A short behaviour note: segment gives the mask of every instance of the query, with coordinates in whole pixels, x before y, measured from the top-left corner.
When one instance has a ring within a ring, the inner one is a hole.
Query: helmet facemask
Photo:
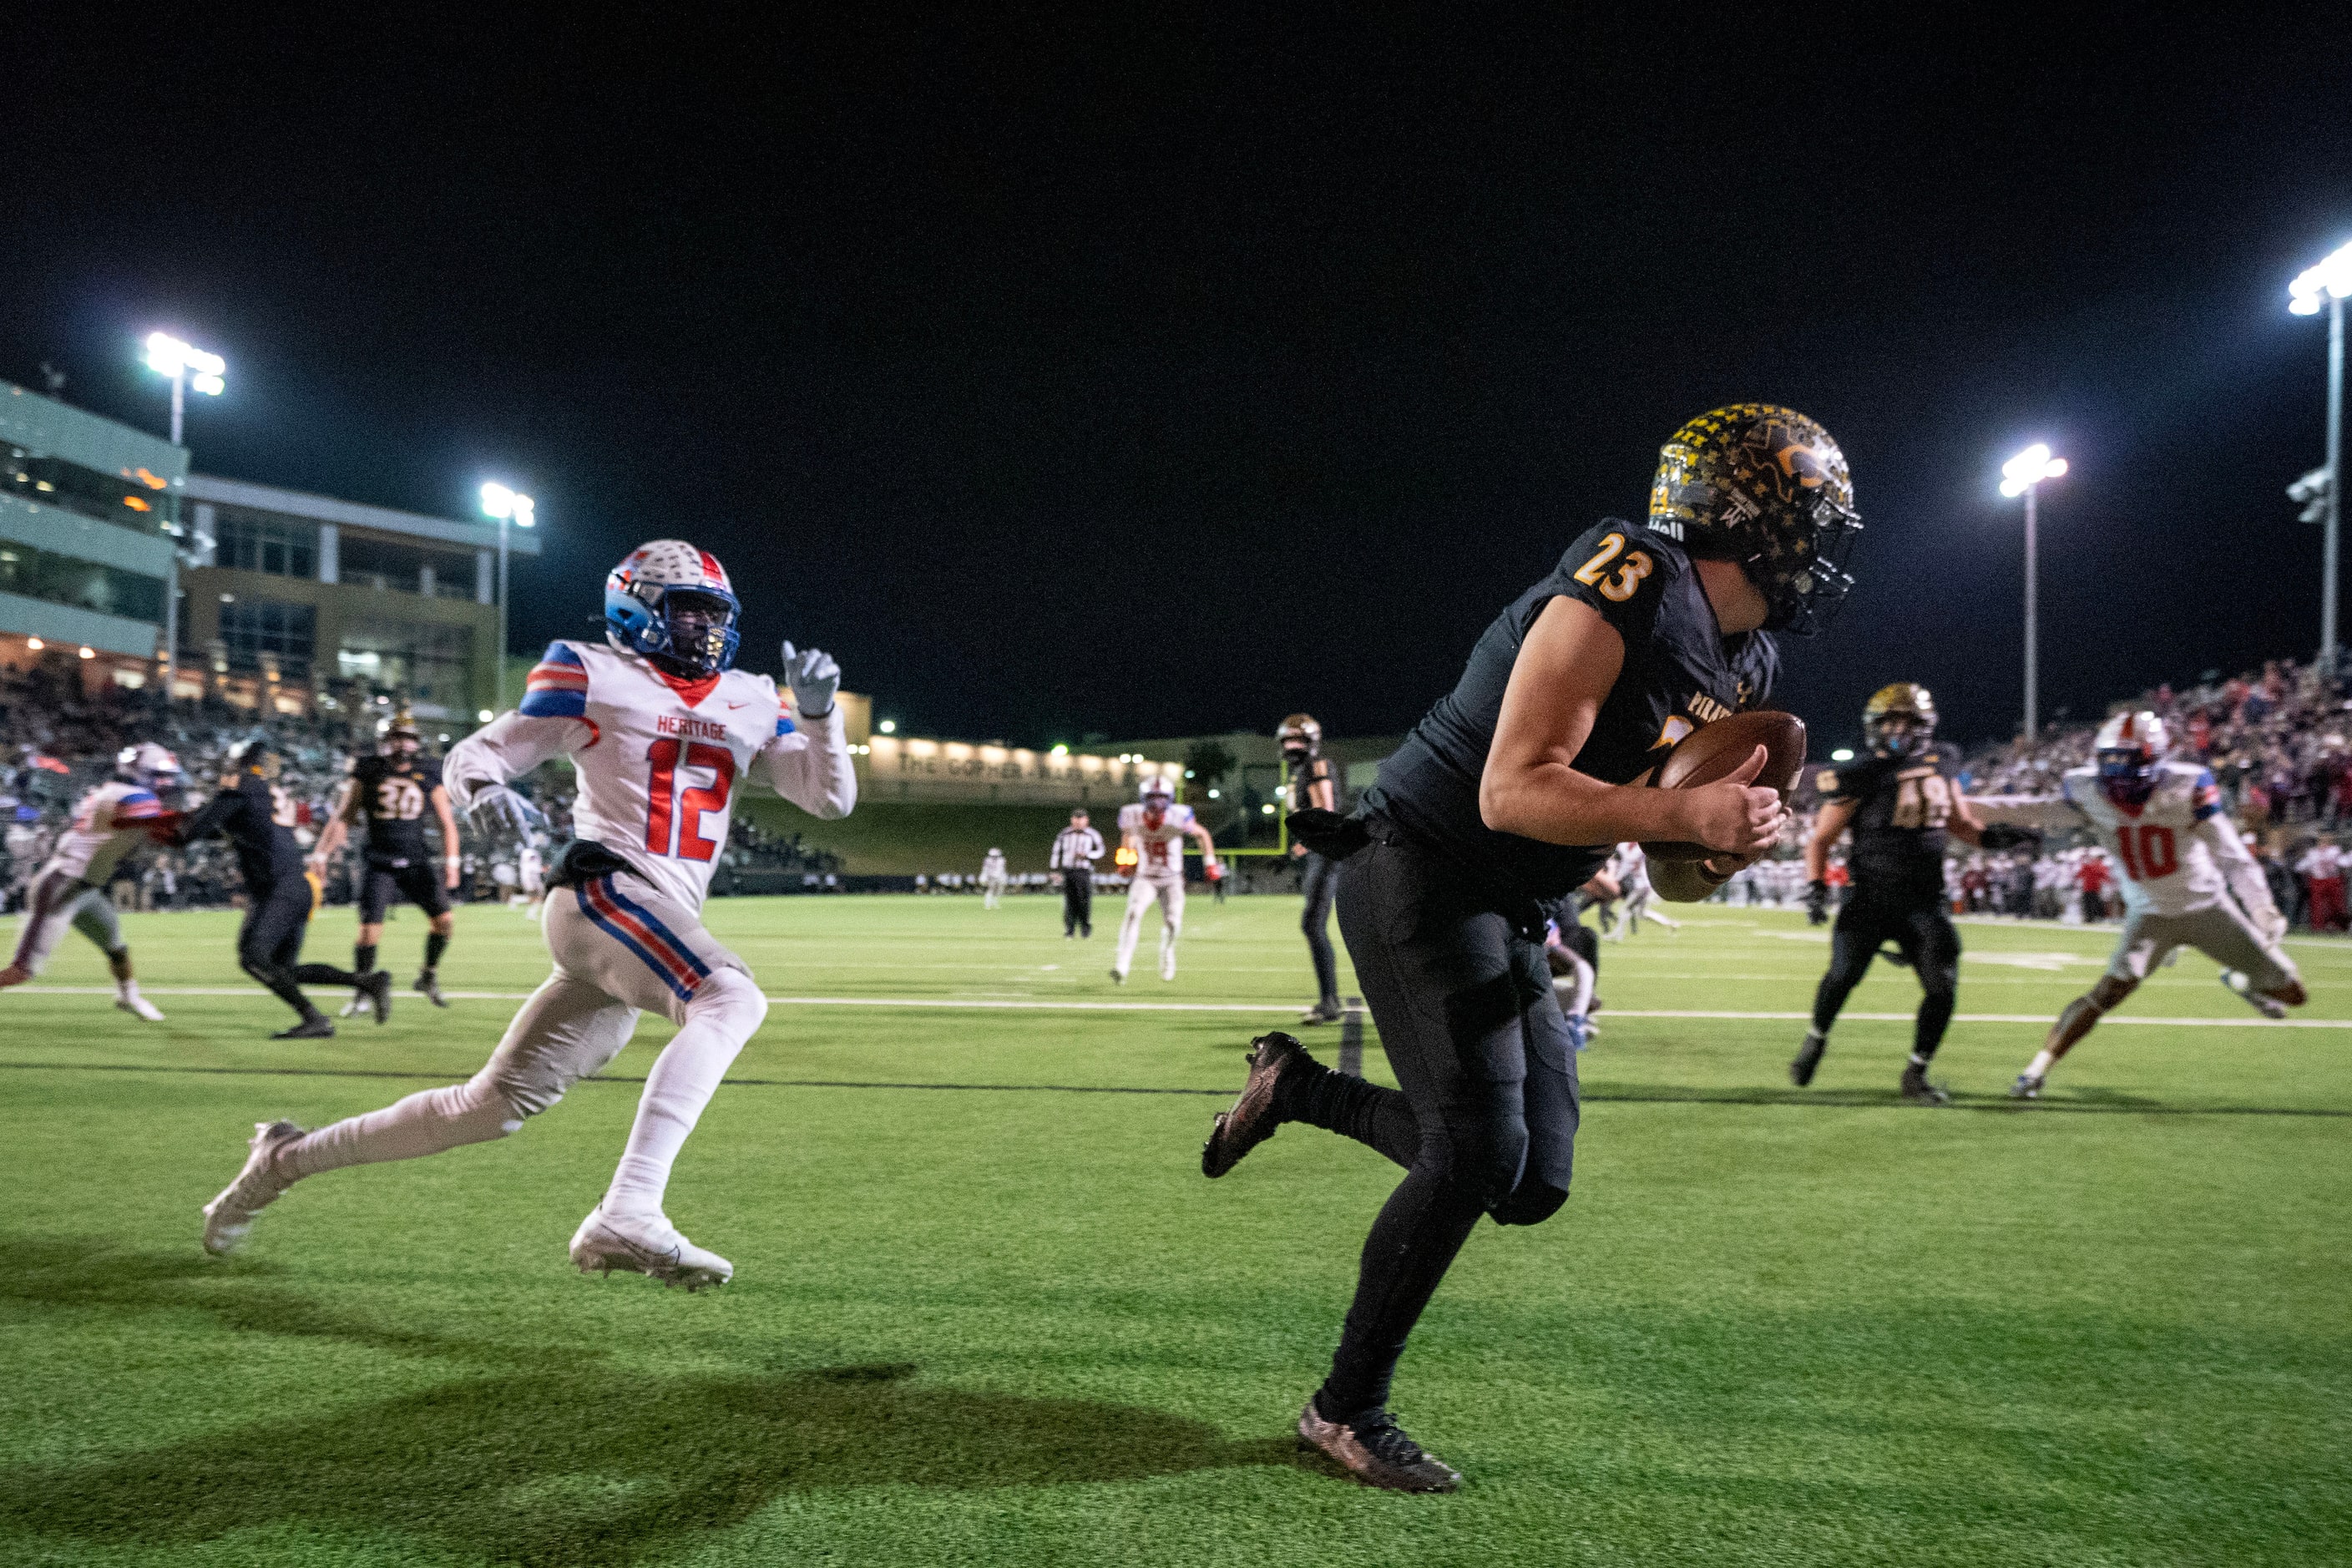
[[[2096,755],[2101,788],[2111,802],[2136,809],[2144,805],[2152,794],[2158,779],[2159,758],[2146,745],[2128,745],[2100,750]]]

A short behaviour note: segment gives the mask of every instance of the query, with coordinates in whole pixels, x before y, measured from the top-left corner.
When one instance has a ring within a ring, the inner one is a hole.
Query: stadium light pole
[[[2324,545],[2321,665],[2329,677],[2335,673],[2338,656],[2337,626],[2344,341],[2344,299],[2352,292],[2352,243],[2348,243],[2295,278],[2290,286],[2290,313],[2316,315],[2325,299],[2330,313],[2328,363],[2326,486],[2323,497]]]
[[[2005,497],[2023,496],[2025,533],[2023,731],[2029,745],[2038,731],[2037,674],[2037,492],[2040,482],[2064,475],[2069,466],[2065,459],[2053,458],[2047,444],[2036,442],[2003,465],[2000,492]]]
[[[498,647],[496,662],[495,712],[506,710],[506,662],[509,637],[509,525],[528,529],[536,525],[533,499],[491,481],[479,487],[481,510],[499,521]]]
[[[170,439],[175,447],[183,445],[185,389],[191,384],[201,394],[217,396],[225,391],[225,360],[157,331],[146,338],[147,367],[170,378],[172,390]],[[175,681],[178,583],[181,550],[176,501],[171,516],[172,554],[168,563],[162,667],[164,701],[169,708]]]

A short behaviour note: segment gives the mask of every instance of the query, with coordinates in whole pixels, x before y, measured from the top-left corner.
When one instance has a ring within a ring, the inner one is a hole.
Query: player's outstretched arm
[[[822,820],[834,820],[849,815],[856,804],[857,785],[842,710],[835,704],[821,717],[809,717],[803,709],[800,721],[788,732],[778,735],[760,753],[767,780],[781,796]]]
[[[1572,767],[1624,665],[1623,637],[1594,609],[1579,599],[1553,597],[1536,620],[1515,660],[1480,784],[1479,808],[1485,826],[1549,844],[1598,847],[1624,841],[1691,840],[1726,855],[1760,855],[1777,841],[1787,814],[1776,792],[1752,784],[1767,755],[1760,745],[1748,763],[1724,781],[1682,791],[1608,784]]]
[[[2191,832],[2204,841],[2235,900],[2258,930],[2273,942],[2285,933],[2286,921],[2278,911],[2260,864],[2246,850],[2238,828],[2226,816],[2216,811],[2196,820]]]
[[[1859,803],[1853,800],[1841,800],[1824,804],[1818,815],[1813,833],[1807,842],[1804,852],[1805,866],[1809,881],[1821,882],[1826,879],[1830,851],[1850,826]]]
[[[583,717],[570,715],[536,715],[510,710],[457,743],[442,763],[446,799],[482,826],[493,816],[518,834],[527,831],[530,818],[540,814],[508,785],[509,780],[525,775],[555,756],[574,754],[593,745],[600,737],[595,726]]]
[[[360,805],[356,781],[347,777],[339,787],[335,803],[310,858],[312,866],[322,872],[347,841],[350,824],[357,814]]]
[[[1199,842],[1204,859],[1204,871],[1213,871],[1220,866],[1212,833],[1202,825],[1196,821],[1187,826],[1186,832]]]
[[[2088,819],[2079,807],[2062,796],[1988,796],[1966,797],[1962,805],[1979,835],[1985,826],[2004,826],[2043,831],[2063,831],[2087,825]]]

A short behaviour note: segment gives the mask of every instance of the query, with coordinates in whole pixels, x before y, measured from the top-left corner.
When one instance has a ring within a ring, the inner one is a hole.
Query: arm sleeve
[[[192,817],[186,820],[174,837],[175,842],[184,845],[203,839],[220,830],[241,807],[242,796],[238,790],[233,786],[221,789]]]
[[[2084,826],[2086,818],[2078,807],[2058,796],[2036,796],[1971,795],[1967,797],[1969,807],[1982,826],[2002,825],[2042,830],[2063,830]]]
[[[766,778],[781,796],[822,820],[847,816],[856,803],[856,777],[845,737],[845,721],[838,702],[823,718],[803,719],[796,726],[780,718],[779,734],[758,754]]]
[[[533,716],[519,710],[507,712],[456,744],[442,763],[442,782],[456,810],[467,811],[478,791],[527,774],[552,757],[575,753],[592,744],[597,737],[593,726],[573,716]]]
[[[2259,920],[2275,917],[2276,910],[2266,879],[2258,862],[2246,851],[2236,826],[2224,816],[2200,816],[2192,831],[2205,841],[2235,899],[2247,914]]]

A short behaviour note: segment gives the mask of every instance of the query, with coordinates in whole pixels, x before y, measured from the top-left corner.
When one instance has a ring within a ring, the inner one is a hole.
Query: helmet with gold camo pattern
[[[1680,542],[1693,557],[1739,563],[1769,604],[1767,628],[1810,635],[1824,627],[1853,583],[1843,563],[1863,524],[1855,510],[1850,469],[1837,444],[1817,421],[1785,406],[1747,402],[1720,407],[1690,420],[1664,445],[1649,502],[1647,526]]]

